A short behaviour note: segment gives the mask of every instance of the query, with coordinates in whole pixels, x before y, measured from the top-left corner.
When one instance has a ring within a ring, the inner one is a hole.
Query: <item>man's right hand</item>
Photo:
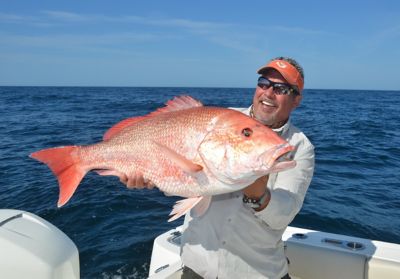
[[[127,186],[128,189],[143,189],[145,188],[150,189],[154,188],[155,184],[151,181],[146,179],[145,180],[142,173],[137,171],[136,173],[130,176],[122,175],[120,177],[120,181]]]

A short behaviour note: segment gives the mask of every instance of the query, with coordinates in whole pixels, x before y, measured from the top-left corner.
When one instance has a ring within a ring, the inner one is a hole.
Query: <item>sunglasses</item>
[[[286,83],[282,83],[274,82],[262,76],[258,77],[258,81],[257,85],[261,88],[265,90],[271,87],[272,85],[273,91],[276,95],[288,95],[292,94],[297,95],[299,94],[297,90],[290,85]]]

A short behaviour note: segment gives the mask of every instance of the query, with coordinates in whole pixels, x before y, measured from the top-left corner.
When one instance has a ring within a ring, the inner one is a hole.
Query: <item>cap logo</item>
[[[276,64],[281,68],[285,68],[288,66],[286,64],[280,61],[277,61]]]

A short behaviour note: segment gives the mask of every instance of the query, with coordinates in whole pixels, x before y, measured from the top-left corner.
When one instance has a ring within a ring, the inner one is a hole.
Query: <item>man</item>
[[[232,193],[213,196],[210,206],[204,215],[192,219],[191,211],[185,216],[184,229],[181,248],[181,255],[184,266],[182,278],[241,278],[289,278],[287,260],[284,254],[284,246],[281,238],[284,231],[301,208],[307,190],[312,178],[314,167],[314,147],[303,133],[289,122],[290,114],[301,102],[304,83],[304,76],[303,71],[299,64],[293,59],[284,57],[277,57],[258,70],[259,77],[252,104],[249,108],[240,110],[274,130],[297,149],[289,154],[297,163],[295,168],[260,178],[243,190]],[[130,189],[142,185],[149,187],[155,186],[150,182],[145,182],[141,174],[137,174],[135,179],[128,180],[121,179]]]
[[[242,191],[214,196],[207,212],[202,217],[192,218],[191,213],[186,214],[182,239],[181,254],[184,267],[182,278],[289,278],[287,260],[284,253],[284,245],[281,238],[284,231],[301,208],[305,195],[312,178],[314,167],[314,147],[303,133],[289,122],[290,114],[301,103],[304,80],[303,70],[295,60],[284,57],[277,57],[258,70],[259,77],[253,100],[253,104],[248,108],[241,111],[273,129],[297,149],[290,154],[297,163],[296,167],[292,169],[260,178]]]

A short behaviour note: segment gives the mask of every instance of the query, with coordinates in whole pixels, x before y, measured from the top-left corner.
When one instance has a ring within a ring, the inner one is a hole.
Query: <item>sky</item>
[[[258,68],[274,57],[287,56],[296,59],[305,69],[305,89],[352,89],[375,90],[400,90],[400,1],[371,0],[357,1],[346,0],[328,1],[269,1],[250,0],[244,1],[206,0],[198,1],[156,0],[148,1],[62,0],[20,1],[0,0],[0,86],[10,85],[25,86],[150,86],[195,87],[255,87]]]

